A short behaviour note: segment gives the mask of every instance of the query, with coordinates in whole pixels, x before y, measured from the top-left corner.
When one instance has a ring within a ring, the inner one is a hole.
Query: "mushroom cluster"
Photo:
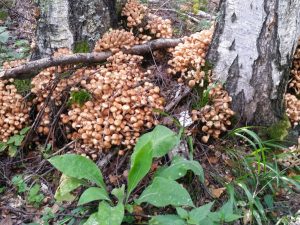
[[[145,28],[147,30],[153,35],[157,38],[171,38],[173,35],[173,31],[171,23],[172,22],[168,19],[164,19],[161,17],[153,14],[149,14],[147,24]],[[142,29],[141,31],[143,31]]]
[[[46,100],[50,95],[50,100],[53,104],[53,107],[60,107],[62,103],[63,92],[69,87],[71,87],[80,82],[83,73],[83,69],[77,70],[73,75],[67,76],[72,66],[59,66],[57,67],[50,67],[42,71],[36,76],[31,80],[32,87],[31,92],[35,94],[36,96],[33,102],[36,105],[38,113],[39,112],[44,109],[41,121],[40,122],[37,131],[39,134],[48,135],[53,116],[52,114],[53,110],[51,108],[49,104],[45,105]],[[71,54],[70,50],[66,48],[61,48],[54,53],[53,57],[58,57],[62,55],[66,55]],[[52,86],[55,79],[59,79],[57,85],[53,88]],[[60,77],[64,75],[67,77]]]
[[[135,143],[141,132],[145,129],[150,128],[157,123],[153,109],[163,109],[164,100],[160,95],[160,89],[149,81],[149,71],[142,71],[140,64],[143,57],[133,55],[129,55],[119,52],[107,59],[109,63],[97,69],[94,73],[90,75],[88,80],[82,80],[81,86],[93,96],[93,100],[85,102],[83,106],[76,104],[72,104],[71,109],[65,114],[61,115],[61,119],[65,125],[71,124],[71,128],[74,132],[68,133],[68,138],[72,140],[80,140],[82,144],[82,149],[109,149],[115,145],[124,145],[130,149]]]
[[[100,52],[106,50],[108,50],[114,53],[115,53],[121,50],[120,49],[124,48],[128,49],[132,46],[139,43],[138,39],[134,36],[132,32],[128,32],[124,30],[109,30],[111,31],[105,33],[102,38],[97,41],[95,45],[94,51],[96,52]]]
[[[205,72],[200,69],[205,65],[205,59],[210,43],[211,43],[214,27],[213,27],[208,30],[204,30],[200,32],[193,34],[188,37],[184,37],[184,42],[175,47],[175,49],[172,53],[173,57],[168,63],[172,67],[167,70],[171,74],[176,74],[180,72],[181,76],[178,80],[180,83],[185,82],[191,87],[195,86],[197,84],[203,86],[205,76]]]
[[[140,3],[138,0],[127,0],[126,4],[125,5],[122,10],[122,16],[126,16],[127,18],[127,27],[131,28],[134,27],[135,27],[141,24],[143,19],[145,16],[147,11],[147,7],[141,4]]]
[[[16,87],[11,83],[15,80],[12,79],[8,80],[0,81],[0,142],[7,142],[10,137],[16,134],[21,130],[28,124],[29,116],[29,112],[31,107],[30,103],[26,103],[21,95],[17,93]]]
[[[285,95],[286,109],[287,116],[288,116],[291,122],[294,126],[298,125],[298,124],[300,120],[300,100],[298,100],[296,96],[289,93]]]
[[[294,53],[293,67],[291,71],[292,79],[289,85],[289,87],[293,89],[298,96],[300,93],[300,39],[299,41],[298,48],[296,50],[295,55]]]
[[[209,97],[211,104],[205,106],[199,110],[192,110],[192,119],[195,121],[199,121],[203,124],[202,129],[203,132],[207,134],[202,137],[202,142],[207,143],[210,137],[217,139],[219,138],[220,134],[226,131],[231,124],[230,118],[235,114],[230,108],[230,104],[232,100],[227,91],[223,90],[222,86],[223,85],[219,84],[210,88],[209,93]]]
[[[4,62],[2,66],[3,66],[3,69],[10,69],[21,65],[26,63],[28,61],[25,59],[20,59],[18,60],[8,61]]]

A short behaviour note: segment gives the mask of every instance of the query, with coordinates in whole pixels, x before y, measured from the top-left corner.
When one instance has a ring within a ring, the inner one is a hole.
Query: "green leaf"
[[[52,157],[49,161],[53,166],[67,176],[79,179],[86,179],[90,181],[94,182],[102,188],[106,190],[106,187],[104,183],[102,174],[101,172],[95,163],[91,160],[79,155],[73,154],[67,154],[65,155]]]
[[[176,211],[180,218],[185,219],[187,219],[189,215],[188,211],[185,210],[185,209],[178,207],[177,206]]]
[[[274,203],[273,196],[269,194],[270,195],[265,195],[264,197],[264,201],[268,207],[269,208],[273,208],[274,207]]]
[[[123,184],[121,188],[116,188],[111,191],[112,196],[113,195],[118,199],[119,203],[123,202],[125,197],[125,185]]]
[[[147,142],[143,144],[145,145],[139,145],[139,149],[135,150],[137,153],[131,157],[131,167],[128,176],[128,188],[127,199],[128,199],[131,193],[139,183],[149,171],[151,169],[152,161],[152,145],[150,141]]]
[[[155,216],[149,221],[149,225],[186,225],[185,221],[180,218],[179,216],[175,215],[158,215],[160,216]]]
[[[124,205],[120,203],[115,207],[111,207],[108,203],[104,202],[101,202],[99,205],[98,214],[98,218],[100,222],[100,225],[121,225],[122,222],[124,217]]]
[[[78,205],[78,206],[81,205],[94,201],[99,200],[105,200],[110,201],[110,199],[107,193],[104,189],[96,187],[91,187],[84,191],[79,200]]]
[[[39,184],[35,184],[29,191],[28,196],[28,202],[31,204],[33,204],[33,206],[38,207],[39,207],[39,206],[42,202],[44,198],[44,195],[40,193],[39,194],[41,186]]]
[[[0,142],[0,153],[6,150],[7,146],[8,147],[6,143],[4,143]]]
[[[153,157],[154,157],[158,158],[163,156],[169,152],[171,150],[179,143],[180,139],[177,134],[168,128],[164,126],[159,125],[155,127],[155,129],[150,133],[152,134],[153,150]]]
[[[32,128],[30,126],[28,127],[23,128],[20,132],[20,135],[24,135],[28,133],[27,132]]]
[[[17,146],[13,145],[9,145],[8,150],[8,155],[11,157],[15,157],[17,153]]]
[[[0,36],[0,41],[2,44],[6,44],[10,36],[9,32],[7,31],[5,31],[1,33]]]
[[[156,176],[163,177],[174,180],[176,180],[180,178],[185,176],[188,170],[194,171],[192,172],[196,175],[197,175],[202,183],[204,182],[204,174],[203,169],[199,162],[191,160],[187,160],[181,157],[176,157],[172,162],[172,164],[168,167],[164,168],[157,173]]]
[[[27,186],[24,180],[22,175],[17,175],[13,177],[12,180],[12,184],[17,187],[19,193],[22,193],[26,191],[27,190]]]
[[[193,209],[189,214],[189,218],[188,222],[191,224],[199,224],[201,220],[205,219],[210,212],[211,209],[214,203],[215,202],[211,202],[198,208]]]
[[[101,225],[100,222],[101,222],[99,218],[98,213],[93,213],[84,224],[85,225]]]
[[[74,190],[83,184],[85,183],[81,180],[75,178],[69,177],[63,174],[61,177],[59,186],[57,189],[54,197],[58,202],[67,201],[72,201],[76,198],[70,192]]]
[[[230,223],[228,222],[233,222],[243,217],[241,215],[233,214],[225,214],[225,222]]]
[[[181,185],[175,181],[160,177],[156,177],[151,185],[147,187],[136,202],[138,204],[142,204],[140,203],[146,202],[153,205],[157,207],[164,207],[170,205],[177,207],[175,206],[189,206],[193,207],[194,205],[190,196],[186,189],[181,186],[183,185]]]

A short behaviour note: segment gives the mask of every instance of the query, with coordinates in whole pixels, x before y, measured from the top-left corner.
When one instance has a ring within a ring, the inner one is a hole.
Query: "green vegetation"
[[[17,134],[9,138],[10,139],[6,142],[0,142],[0,153],[5,152],[3,151],[8,150],[8,154],[11,158],[12,157],[16,156],[18,152],[18,148],[20,147],[28,131],[29,131],[31,127],[27,127],[23,129],[22,129],[19,134]]]
[[[85,102],[86,102],[92,99],[92,97],[90,93],[83,89],[82,90],[76,91],[72,91],[70,95],[70,98],[68,102],[68,105],[77,104],[81,106],[83,106]]]
[[[90,48],[88,42],[84,40],[85,41],[82,41],[75,43],[74,49],[74,53],[86,53],[90,52]]]
[[[282,120],[281,120],[275,124],[266,129],[266,134],[267,134],[269,138],[282,141],[287,137],[289,129],[291,128],[291,124],[287,115],[285,115]]]

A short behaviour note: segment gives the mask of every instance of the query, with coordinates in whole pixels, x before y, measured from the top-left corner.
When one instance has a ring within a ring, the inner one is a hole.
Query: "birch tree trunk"
[[[37,39],[37,49],[34,58],[42,58],[50,55],[52,50],[56,48],[66,47],[72,49],[76,43],[86,43],[92,48],[96,40],[113,25],[116,23],[115,0],[39,0],[39,6],[41,11],[41,15],[38,23],[36,35]]]
[[[300,35],[300,0],[295,0],[221,0],[220,7],[220,15],[212,45],[208,57],[209,61],[214,65],[213,74],[215,78],[223,82],[227,90],[233,98],[233,108],[237,113],[240,120],[240,124],[262,125],[267,126],[276,122],[282,118],[284,114],[284,94],[286,90],[292,58]]]

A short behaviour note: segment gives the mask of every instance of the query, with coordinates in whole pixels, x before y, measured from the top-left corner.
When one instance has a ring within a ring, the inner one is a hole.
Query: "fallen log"
[[[0,79],[7,79],[11,78],[20,79],[24,79],[33,77],[38,74],[42,70],[50,67],[57,66],[61,66],[81,63],[85,64],[98,63],[104,62],[113,54],[109,51],[104,52],[96,53],[81,53],[63,56],[55,58],[45,58],[29,62],[17,67],[6,70],[0,71]],[[127,54],[142,55],[149,53],[155,50],[171,48],[176,46],[184,40],[181,39],[157,39],[141,45],[136,45],[129,49],[124,49],[121,51]]]

